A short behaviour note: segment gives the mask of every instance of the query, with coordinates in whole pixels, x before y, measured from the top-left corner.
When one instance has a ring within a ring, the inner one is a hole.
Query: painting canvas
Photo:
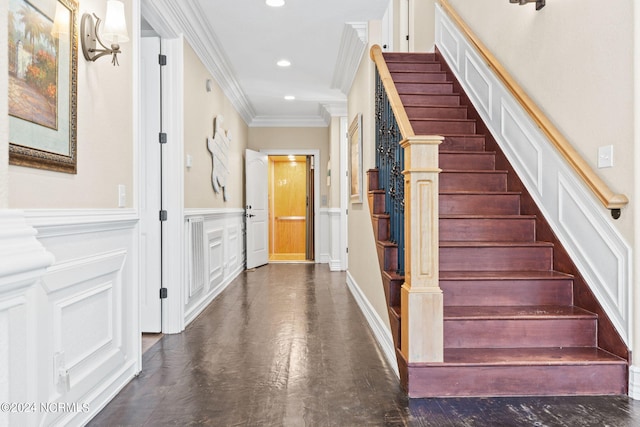
[[[351,201],[355,203],[362,203],[362,133],[362,115],[358,114],[352,122],[349,128],[349,146],[350,188],[350,193]]]
[[[77,68],[77,31],[75,27],[77,4],[74,0],[9,0],[8,31],[9,128],[10,148],[10,163],[20,165],[76,173],[76,102]]]

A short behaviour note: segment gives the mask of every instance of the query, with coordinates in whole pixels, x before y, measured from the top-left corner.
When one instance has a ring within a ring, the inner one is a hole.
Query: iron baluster
[[[385,190],[385,209],[390,217],[390,241],[398,245],[398,258],[397,262],[399,274],[404,274],[404,189],[404,177],[401,173],[404,169],[404,150],[399,146],[402,138],[385,90],[379,75],[376,70],[375,118],[376,122],[376,166],[379,172],[379,188]]]

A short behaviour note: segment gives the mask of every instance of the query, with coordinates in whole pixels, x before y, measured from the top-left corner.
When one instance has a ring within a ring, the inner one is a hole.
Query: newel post
[[[402,141],[405,158],[405,169],[403,173],[405,180],[405,282],[401,290],[401,351],[408,363],[431,362],[443,362],[443,297],[439,282],[438,189],[440,170],[438,166],[438,148],[444,137],[438,136],[413,136]]]

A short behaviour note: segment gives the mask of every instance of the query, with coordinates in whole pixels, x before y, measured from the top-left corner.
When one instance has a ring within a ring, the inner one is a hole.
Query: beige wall
[[[132,41],[122,45],[122,52],[119,56],[120,67],[114,67],[108,58],[103,58],[94,63],[85,61],[80,50],[78,57],[77,120],[77,175],[13,166],[9,166],[9,208],[116,208],[118,204],[118,184],[125,184],[127,192],[127,207],[133,207],[133,164],[134,140],[138,138],[134,133],[134,70]],[[85,12],[94,13],[103,17],[106,9],[106,0],[85,0],[80,3],[79,17]],[[131,22],[131,1],[124,0],[130,37],[134,38]]]
[[[435,16],[435,0],[410,0],[410,17],[411,21],[410,28],[411,32],[410,39],[410,52],[433,52],[435,41],[435,32],[434,28]]]
[[[185,168],[185,187],[184,192],[185,208],[242,208],[244,204],[244,151],[247,146],[248,136],[248,127],[229,101],[189,44],[184,42],[184,142],[185,158],[189,154],[192,158],[192,168]],[[222,127],[231,138],[229,153],[229,163],[230,173],[228,177],[226,191],[228,202],[224,202],[222,193],[215,193],[211,183],[212,157],[207,147],[207,137],[213,137],[213,118],[219,115],[223,117]],[[207,78],[212,80],[212,91],[207,93],[206,86]]]
[[[248,148],[257,151],[265,149],[268,150],[285,149],[320,150],[320,193],[321,207],[328,207],[322,204],[323,197],[328,200],[329,196],[329,190],[326,185],[327,167],[327,163],[329,159],[330,147],[330,131],[329,127],[314,127],[310,128],[294,127],[283,128],[273,127],[258,128],[258,127],[249,128]]]
[[[7,101],[8,97],[8,84],[7,73],[3,72],[0,76],[0,209],[8,207],[8,183],[7,181],[8,175],[8,105]],[[8,39],[7,31],[0,31],[0,70],[7,70],[8,64]],[[0,28],[8,28],[7,18],[8,12],[8,2],[4,1],[0,3]]]
[[[634,106],[633,43],[633,2],[625,1],[602,7],[602,1],[586,0],[576,4],[564,1],[548,2],[546,7],[536,13],[534,5],[518,6],[503,0],[470,1],[462,0],[450,0],[451,4],[510,73],[585,159],[614,191],[632,196],[634,192],[633,161],[634,146],[633,117]],[[615,224],[629,242],[633,243],[633,226],[634,204],[632,199],[630,206],[624,209],[622,216]],[[596,169],[598,146],[614,145],[614,168]]]
[[[374,239],[369,207],[366,198],[366,170],[375,167],[375,123],[374,90],[375,86],[374,71],[374,66],[369,57],[368,50],[363,58],[348,97],[348,120],[349,124],[359,112],[363,114],[363,144],[364,198],[363,203],[351,203],[349,208],[348,223],[349,272],[359,286],[382,320],[388,325],[388,315]],[[380,43],[381,33],[380,23],[371,21],[369,25],[369,45]]]

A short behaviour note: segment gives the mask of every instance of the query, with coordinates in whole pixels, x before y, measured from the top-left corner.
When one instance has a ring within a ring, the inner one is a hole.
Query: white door
[[[246,187],[245,191],[246,197],[246,237],[247,259],[247,269],[254,268],[268,263],[269,254],[268,241],[269,237],[268,220],[268,155],[246,149],[245,161]]]
[[[140,291],[141,307],[141,326],[142,332],[161,332],[161,301],[160,297],[161,279],[161,224],[159,220],[159,212],[161,208],[160,186],[161,178],[161,163],[159,138],[160,128],[160,72],[158,58],[160,51],[160,39],[156,37],[141,38],[141,129],[142,134],[141,147],[141,175],[142,179],[140,191],[141,215],[141,287]]]

